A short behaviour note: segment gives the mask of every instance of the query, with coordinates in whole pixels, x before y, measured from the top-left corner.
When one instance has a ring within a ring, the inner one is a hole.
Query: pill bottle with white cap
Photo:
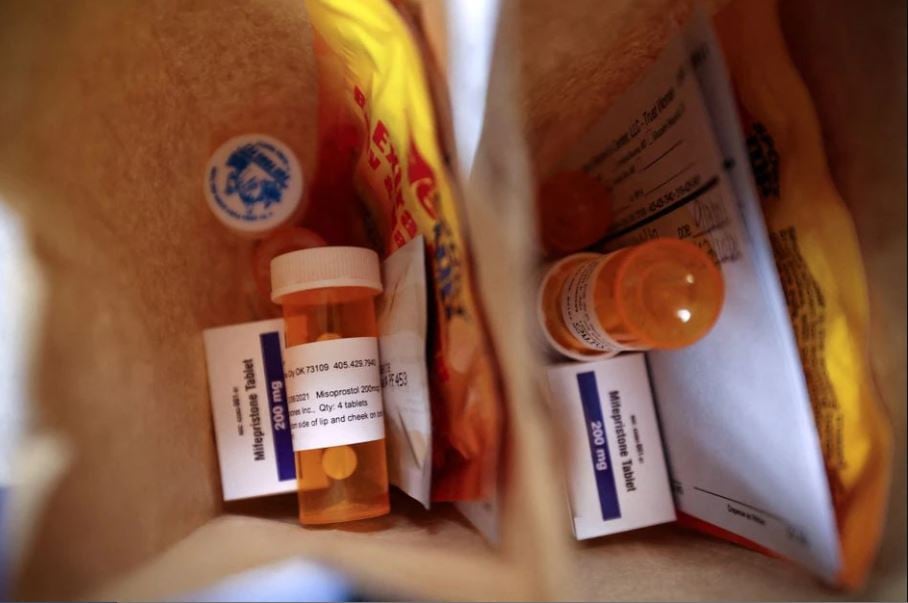
[[[384,515],[389,511],[386,451],[375,307],[375,297],[382,292],[379,258],[373,250],[355,247],[321,247],[290,252],[274,258],[271,265],[272,300],[282,306],[285,319],[285,345],[284,366],[290,431],[296,456],[300,522],[305,525],[342,522]]]

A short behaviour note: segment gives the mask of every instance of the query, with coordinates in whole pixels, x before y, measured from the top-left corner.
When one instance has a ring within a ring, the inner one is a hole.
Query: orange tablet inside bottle
[[[384,515],[389,512],[388,481],[374,299],[382,290],[378,256],[370,249],[351,247],[320,247],[291,252],[274,258],[271,265],[272,299],[283,306],[285,321],[285,344],[284,363],[290,426],[297,463],[299,514],[301,524],[335,523]]]
[[[631,350],[670,349],[691,345],[706,335],[718,319],[724,300],[724,283],[721,273],[707,254],[692,243],[675,239],[659,238],[607,254],[576,254],[563,259],[551,267],[543,280],[539,300],[540,319],[550,344],[565,356],[580,360],[589,360]]]

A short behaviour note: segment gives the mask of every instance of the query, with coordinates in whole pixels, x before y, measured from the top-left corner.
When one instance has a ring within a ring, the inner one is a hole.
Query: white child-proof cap
[[[205,197],[211,210],[220,222],[232,230],[253,237],[265,236],[276,228],[286,223],[303,212],[303,174],[298,159],[290,147],[274,137],[262,134],[248,134],[230,138],[215,150],[208,162],[203,181]]]
[[[361,287],[370,288],[381,294],[382,285],[379,258],[376,252],[370,249],[359,247],[330,246],[298,250],[275,257],[271,262],[271,299],[277,304],[282,296],[305,290],[333,287]]]

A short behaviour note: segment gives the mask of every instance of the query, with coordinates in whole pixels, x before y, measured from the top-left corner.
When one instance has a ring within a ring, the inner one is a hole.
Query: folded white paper
[[[426,361],[427,297],[423,236],[413,239],[390,255],[382,264],[382,274],[384,289],[377,306],[380,336],[381,376],[387,438],[389,479],[396,486],[429,509],[431,498],[431,434],[431,412]]]

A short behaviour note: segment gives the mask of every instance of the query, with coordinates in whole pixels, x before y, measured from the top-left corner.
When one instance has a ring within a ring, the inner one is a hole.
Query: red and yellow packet
[[[855,588],[864,581],[877,550],[885,517],[891,469],[892,432],[874,385],[868,355],[869,311],[867,284],[854,225],[847,208],[834,183],[827,164],[818,117],[808,91],[788,53],[780,26],[776,0],[734,0],[716,16],[715,22],[738,99],[752,167],[804,369],[837,518],[842,558],[841,584]]]
[[[314,28],[319,71],[323,148],[319,169],[332,158],[323,151],[333,131],[344,132],[345,152],[353,152],[354,178],[370,244],[385,256],[421,233],[425,238],[431,296],[428,356],[433,418],[433,501],[482,499],[496,481],[503,413],[490,342],[483,327],[481,311],[475,292],[462,220],[450,173],[439,144],[439,133],[422,55],[407,23],[390,2],[370,0],[306,0],[306,5]],[[314,201],[316,215],[321,205]]]

